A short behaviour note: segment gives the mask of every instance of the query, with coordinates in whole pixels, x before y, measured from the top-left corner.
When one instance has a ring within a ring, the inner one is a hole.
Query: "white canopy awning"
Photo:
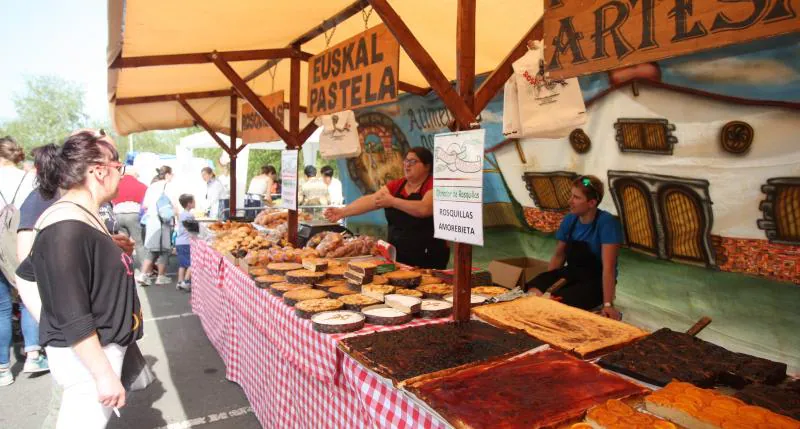
[[[157,0],[108,0],[109,26],[108,65],[116,59],[160,55],[286,48],[291,42],[353,4],[355,0],[242,0],[227,2],[216,0],[175,0],[166,2]],[[140,97],[211,91],[231,90],[231,83],[212,63],[204,63],[115,69],[109,67],[108,92],[112,122],[120,134],[155,129],[169,129],[193,126],[194,120],[177,101],[169,100],[128,105],[118,100]],[[523,0],[478,1],[476,23],[476,73],[492,72],[542,15],[542,2]],[[457,0],[394,0],[389,2],[449,80],[456,80],[456,20]],[[227,132],[230,125],[230,100],[227,95],[187,100],[212,129]],[[288,59],[274,67],[274,81],[270,73],[264,73],[249,82],[251,88],[261,96],[283,89],[288,98],[290,76]],[[369,27],[380,24],[380,18],[367,7],[363,12],[355,14],[327,32],[332,46],[365,30],[364,15],[369,14]],[[430,87],[410,58],[401,50],[399,77],[402,82],[424,88]],[[243,78],[264,65],[266,60],[230,62],[233,69]],[[321,35],[301,45],[302,52],[317,54],[326,48],[325,36]],[[305,104],[308,71],[306,62],[301,62],[300,104]]]

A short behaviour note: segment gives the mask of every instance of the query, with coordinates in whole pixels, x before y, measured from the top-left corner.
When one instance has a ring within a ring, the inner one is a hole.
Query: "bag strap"
[[[20,181],[15,191],[10,204],[14,204],[17,196],[22,184],[27,176],[28,172],[25,172],[22,179]],[[0,198],[2,198],[4,205],[9,205],[9,204],[2,192],[1,190],[0,192]]]
[[[34,245],[39,233],[45,228],[41,227],[52,214],[61,209],[67,209],[74,207],[81,209],[84,213],[72,210],[72,214],[80,214],[76,216],[67,217],[54,223],[69,220],[74,220],[82,222],[102,232],[109,237],[111,237],[110,233],[103,222],[95,215],[90,211],[81,205],[75,202],[62,200],[55,203],[38,219],[33,229],[34,233]],[[34,246],[32,246],[28,256],[32,255]]]

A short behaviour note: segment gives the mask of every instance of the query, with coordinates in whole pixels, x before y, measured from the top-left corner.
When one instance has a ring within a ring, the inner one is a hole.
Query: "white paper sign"
[[[434,236],[439,239],[483,246],[483,168],[485,129],[479,129],[455,133],[438,134],[434,138],[434,168]]]
[[[298,172],[298,150],[283,150],[281,158],[281,177],[282,181],[281,200],[281,208],[285,208],[291,210],[297,210],[297,194]]]

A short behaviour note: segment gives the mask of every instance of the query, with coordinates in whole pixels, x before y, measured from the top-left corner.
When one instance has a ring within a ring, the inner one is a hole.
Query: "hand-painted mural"
[[[800,212],[792,208],[800,205],[800,157],[796,137],[800,121],[800,35],[792,35],[641,65],[580,78],[580,83],[587,106],[588,122],[569,139],[521,139],[519,149],[510,144],[492,149],[514,198],[523,205],[528,226],[548,233],[556,229],[567,206],[547,197],[551,188],[557,193],[563,177],[579,174],[593,174],[604,178],[610,198],[603,201],[600,207],[621,217],[628,247],[655,257],[727,271],[741,272],[800,284]],[[575,144],[590,141],[590,147]]]

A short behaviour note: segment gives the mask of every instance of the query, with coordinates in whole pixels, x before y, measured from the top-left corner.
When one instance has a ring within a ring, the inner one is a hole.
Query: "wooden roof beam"
[[[110,69],[179,65],[211,63],[210,53],[188,53],[186,54],[178,54],[132,57],[126,57],[118,56],[112,63]],[[265,60],[285,58],[299,58],[306,61],[313,55],[290,47],[286,48],[217,52],[217,55],[229,62],[261,60]]]
[[[299,46],[308,42],[336,26],[340,23],[345,21],[365,8],[369,5],[368,0],[357,0],[330,18],[326,19],[322,23],[299,36],[287,44],[287,47]],[[274,67],[279,63],[280,59],[276,59],[269,61],[246,76],[243,80],[249,81],[259,76],[270,69]]]
[[[214,63],[221,72],[226,76],[240,96],[249,102],[254,109],[275,131],[282,140],[288,143],[293,141],[290,133],[286,130],[281,122],[264,104],[256,94],[251,90],[247,84],[223,58],[215,54],[211,54]]]
[[[126,105],[150,103],[174,101],[179,97],[188,100],[193,99],[214,98],[230,96],[234,92],[228,88],[227,90],[219,90],[188,93],[146,96],[123,98],[118,98],[114,101],[117,106]]]
[[[441,70],[430,55],[422,46],[393,8],[389,5],[388,0],[368,0],[374,10],[381,18],[383,22],[390,30],[430,85],[443,101],[445,105],[453,114],[458,122],[469,124],[474,122],[476,116],[454,89]]]
[[[420,87],[406,82],[400,81],[397,88],[401,91],[420,96],[425,96],[429,94],[432,90],[430,87],[426,88]]]
[[[512,63],[522,57],[527,50],[527,42],[530,40],[538,40],[543,38],[543,19],[540,18],[529,30],[518,43],[514,49],[504,58],[498,66],[483,83],[475,94],[475,100],[474,111],[476,115],[480,113],[503,86],[513,73]]]
[[[226,153],[230,154],[231,150],[222,140],[217,134],[209,125],[189,103],[181,96],[179,95],[174,98],[190,115],[194,119],[195,123],[199,125],[207,131],[216,142]]]

